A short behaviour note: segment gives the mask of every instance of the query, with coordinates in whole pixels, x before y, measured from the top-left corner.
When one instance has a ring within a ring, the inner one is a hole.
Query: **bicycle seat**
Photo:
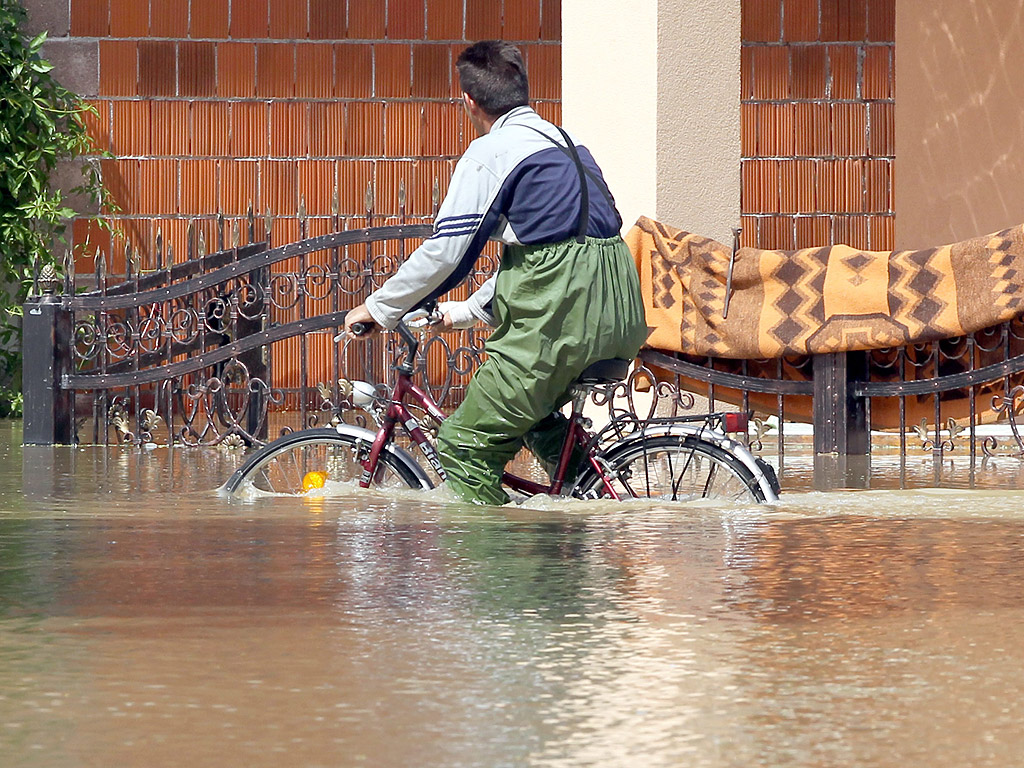
[[[577,379],[576,384],[587,385],[610,384],[624,380],[628,376],[631,360],[619,359],[605,359],[593,363],[584,370]]]

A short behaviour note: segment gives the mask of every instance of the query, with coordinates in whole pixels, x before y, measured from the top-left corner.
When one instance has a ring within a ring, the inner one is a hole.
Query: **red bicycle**
[[[584,498],[687,500],[707,498],[740,501],[766,502],[778,499],[779,486],[774,469],[727,433],[747,431],[746,413],[712,413],[682,417],[639,419],[634,414],[620,414],[596,433],[582,409],[595,389],[613,387],[628,377],[631,360],[601,360],[585,370],[571,388],[571,410],[567,432],[555,470],[547,484],[505,472],[502,483],[515,492],[528,495],[545,494]],[[277,494],[302,494],[321,487],[344,483],[364,487],[430,489],[436,483],[412,453],[395,442],[401,432],[441,482],[446,478],[430,435],[410,408],[410,404],[438,424],[446,417],[428,393],[413,382],[419,340],[404,320],[395,329],[407,347],[405,358],[396,365],[394,386],[380,389],[364,382],[351,382],[350,403],[371,415],[378,426],[376,431],[343,422],[331,427],[306,429],[284,435],[251,454],[223,487],[232,495],[250,489]],[[578,446],[585,456],[571,477],[569,471],[574,448]]]

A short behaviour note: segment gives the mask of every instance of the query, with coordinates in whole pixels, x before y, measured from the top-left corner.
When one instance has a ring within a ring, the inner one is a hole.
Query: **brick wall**
[[[474,135],[456,102],[459,94],[453,59],[468,41],[499,36],[519,43],[526,57],[537,111],[557,121],[560,111],[560,0],[291,0],[70,0],[69,38],[94,41],[98,47],[98,94],[90,100],[99,113],[89,123],[98,146],[113,155],[101,161],[104,178],[121,210],[112,216],[142,257],[143,268],[154,266],[152,245],[158,230],[183,260],[188,226],[192,223],[211,247],[217,243],[218,215],[225,217],[227,231],[252,208],[261,217],[269,210],[274,217],[273,242],[299,240],[299,213],[306,211],[309,235],[364,224],[368,185],[374,189],[373,206],[377,223],[399,214],[399,188],[405,188],[404,209],[410,220],[430,217],[436,195],[444,193],[453,163]],[[89,255],[79,260],[81,269],[90,269],[96,245],[106,250],[108,237],[82,220],[73,229],[77,245],[89,240]],[[123,259],[114,258],[113,270],[123,270]]]
[[[894,71],[895,0],[745,0],[742,5],[741,115],[743,245],[788,249],[838,243],[885,251],[893,247]]]
[[[114,157],[102,161],[104,175],[121,210],[115,217],[146,260],[157,229],[183,259],[187,226],[193,221],[208,243],[216,242],[216,217],[240,220],[250,205],[262,216],[268,209],[275,215],[274,241],[298,238],[298,213],[304,202],[310,234],[363,223],[367,185],[375,186],[374,207],[379,217],[397,216],[399,185],[406,187],[406,213],[411,217],[430,217],[435,189],[443,195],[452,164],[471,137],[471,127],[451,103],[457,95],[452,59],[468,40],[499,35],[519,42],[526,55],[538,109],[549,118],[560,117],[560,1],[543,0],[237,0],[70,0],[69,40],[97,42],[99,75],[91,133]],[[742,5],[742,200],[744,244],[786,248],[841,242],[872,248],[892,247],[893,75],[895,0],[745,0]],[[106,237],[82,223],[75,227],[75,240],[105,247]]]

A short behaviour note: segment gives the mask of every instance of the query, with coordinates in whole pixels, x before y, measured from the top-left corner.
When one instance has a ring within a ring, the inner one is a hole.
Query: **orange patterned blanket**
[[[784,356],[896,347],[959,336],[1012,319],[1024,311],[1024,226],[932,249],[888,252],[862,251],[843,245],[787,251],[740,248],[735,259],[728,316],[723,318],[731,247],[642,217],[625,236],[640,271],[648,324],[653,327],[647,346],[695,355],[739,359],[777,358]]]

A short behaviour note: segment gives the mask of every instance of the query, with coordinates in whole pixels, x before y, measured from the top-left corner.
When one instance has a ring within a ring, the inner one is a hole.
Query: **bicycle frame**
[[[403,322],[396,329],[408,347],[409,352],[404,362],[395,365],[396,381],[369,454],[363,464],[364,470],[358,485],[369,488],[376,472],[380,456],[386,445],[393,440],[396,425],[400,424],[410,439],[416,443],[432,468],[443,481],[447,476],[441,464],[437,450],[427,437],[420,423],[405,404],[406,398],[410,398],[438,423],[447,418],[428,393],[412,382],[414,363],[419,341]],[[541,494],[560,495],[564,488],[570,460],[574,445],[583,449],[590,464],[603,482],[610,496],[616,500],[620,498],[594,454],[591,436],[581,422],[582,398],[574,397],[568,432],[562,446],[552,483],[545,485],[505,472],[502,476],[502,482],[515,491],[531,495]]]

